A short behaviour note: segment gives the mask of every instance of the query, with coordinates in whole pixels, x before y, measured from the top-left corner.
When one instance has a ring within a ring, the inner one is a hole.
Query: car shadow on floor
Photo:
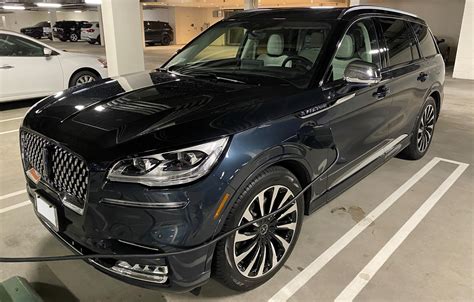
[[[36,98],[34,99],[22,100],[18,101],[14,101],[2,103],[0,103],[0,111],[13,110],[13,109],[26,108],[33,106],[34,104],[40,100],[42,99],[40,98]]]

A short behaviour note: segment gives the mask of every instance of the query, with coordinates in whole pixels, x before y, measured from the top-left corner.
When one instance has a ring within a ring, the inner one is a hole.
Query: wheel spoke
[[[293,232],[296,228],[297,223],[295,222],[289,222],[291,223],[280,224],[282,225],[277,225],[276,229],[286,229],[293,230]]]
[[[278,218],[279,216],[278,220],[282,219],[283,218],[287,215],[297,210],[297,206],[296,203],[295,203],[284,212],[281,214],[277,214]]]
[[[271,263],[273,269],[278,263],[277,253],[274,245],[272,241],[270,239],[269,243],[271,250],[272,254],[271,259]]]
[[[293,196],[293,193],[292,192],[288,190],[287,192],[280,203],[278,207],[278,209],[282,207],[286,202],[289,198]]]
[[[265,202],[265,198],[264,195],[265,191],[261,191],[257,196],[257,201],[259,205],[260,213],[261,217],[265,215],[264,206]]]
[[[256,248],[257,249],[255,254],[253,258],[249,264],[248,265],[244,272],[248,276],[252,269],[259,257],[258,256],[260,251],[260,247],[258,244]]]
[[[244,234],[237,232],[235,236],[235,241],[236,243],[250,240],[256,238],[257,234],[256,233],[250,234]]]
[[[236,264],[240,263],[240,262],[254,250],[256,246],[258,241],[256,239],[248,248],[247,250],[243,252],[239,255],[237,256],[236,260]]]
[[[278,240],[285,251],[288,249],[289,245],[289,244],[284,238],[279,235],[275,233],[272,234],[274,238]]]
[[[273,188],[273,192],[272,197],[270,202],[269,213],[271,213],[273,208],[273,206],[279,192],[279,190],[281,186],[276,186]]]
[[[257,276],[259,276],[263,275],[264,267],[265,269],[266,259],[267,249],[265,245],[264,244],[261,248],[261,251],[263,252],[260,253],[262,257],[261,258],[261,262],[260,260],[258,270],[257,272]]]

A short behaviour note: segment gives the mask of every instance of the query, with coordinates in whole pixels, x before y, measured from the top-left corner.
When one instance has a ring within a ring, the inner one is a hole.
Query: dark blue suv
[[[109,258],[93,258],[87,261],[108,275],[136,285],[186,291],[202,286],[212,275],[232,289],[248,290],[263,284],[282,267],[296,243],[304,215],[309,215],[395,155],[410,159],[422,158],[430,145],[443,98],[444,68],[443,59],[425,22],[412,14],[382,8],[360,6],[348,8],[320,9],[273,9],[245,11],[217,23],[186,46],[162,67],[150,73],[132,74],[70,89],[40,101],[27,114],[20,131],[21,149],[29,194],[39,218],[50,231],[77,253],[116,255]],[[198,247],[237,227],[238,231],[214,244]],[[165,252],[179,252],[165,257],[145,257]],[[128,253],[144,257],[127,258]]]

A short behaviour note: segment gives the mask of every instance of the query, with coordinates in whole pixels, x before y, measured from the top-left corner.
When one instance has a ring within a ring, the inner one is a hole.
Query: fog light
[[[167,266],[150,265],[138,264],[130,264],[125,261],[117,261],[115,265],[112,268],[112,270],[120,274],[136,279],[149,282],[160,283],[165,283],[167,280],[168,269]]]

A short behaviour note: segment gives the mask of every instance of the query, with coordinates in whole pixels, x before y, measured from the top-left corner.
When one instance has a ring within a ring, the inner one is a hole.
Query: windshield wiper
[[[196,71],[198,72],[188,72],[183,74],[188,75],[195,77],[196,78],[215,80],[222,81],[242,84],[246,84],[246,82],[239,80],[220,76],[214,73],[208,72]]]

